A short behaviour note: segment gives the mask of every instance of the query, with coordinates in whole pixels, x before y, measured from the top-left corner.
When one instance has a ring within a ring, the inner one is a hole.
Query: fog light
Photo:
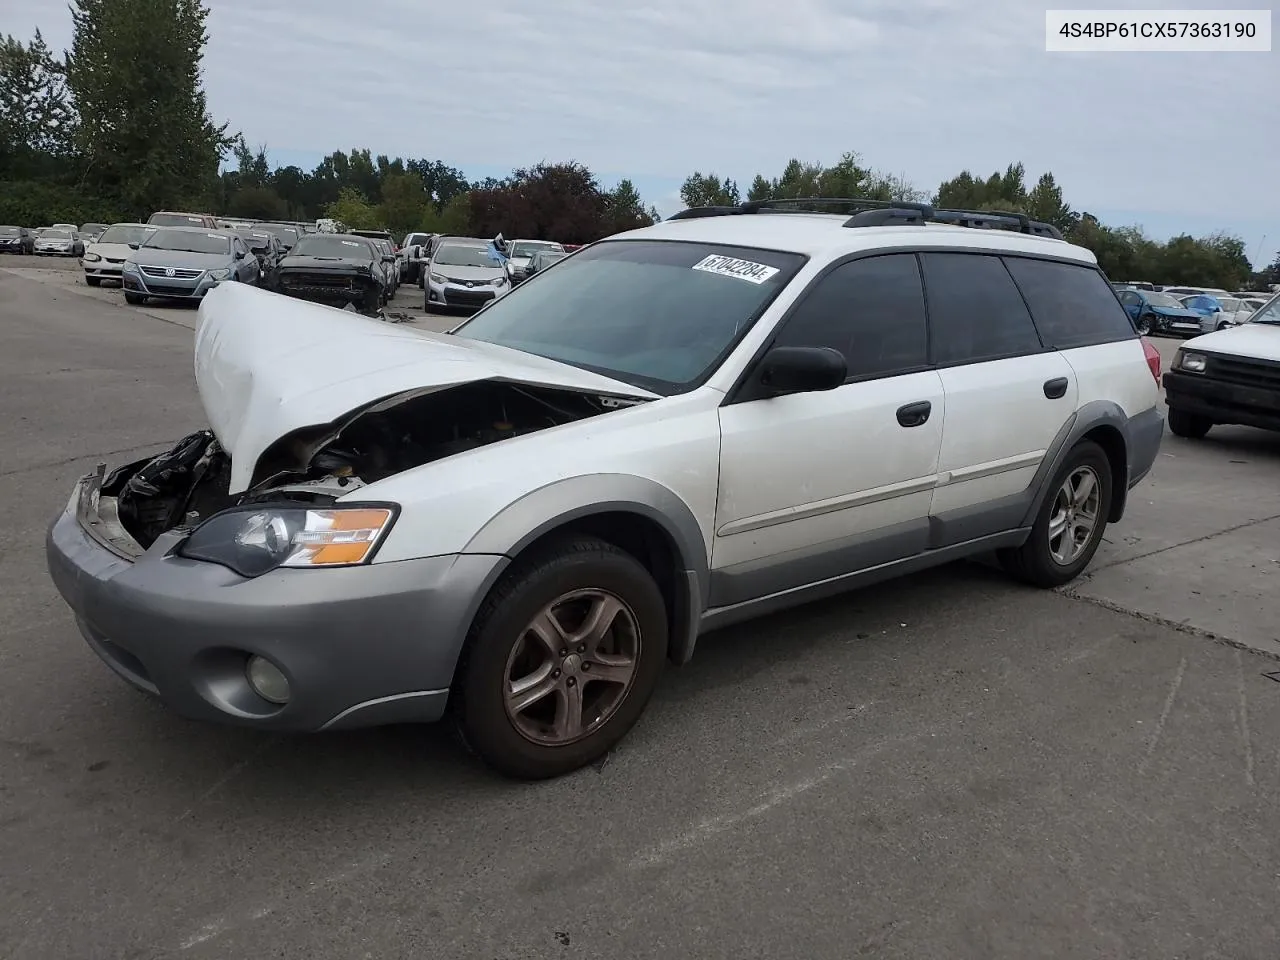
[[[252,689],[260,696],[270,702],[283,705],[289,701],[290,689],[287,677],[273,664],[261,656],[251,655],[246,666],[246,677]]]

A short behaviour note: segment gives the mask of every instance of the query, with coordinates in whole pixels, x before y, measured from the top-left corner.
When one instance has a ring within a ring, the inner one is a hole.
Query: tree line
[[[644,204],[631,180],[606,190],[588,168],[576,162],[543,162],[500,179],[469,180],[464,172],[437,159],[388,157],[365,148],[333,151],[310,171],[294,166],[271,166],[265,144],[255,148],[210,115],[200,78],[208,10],[199,0],[72,0],[72,48],[57,56],[38,31],[30,41],[0,37],[0,222],[34,226],[55,222],[142,220],[157,209],[199,210],[227,217],[310,221],[327,215],[356,228],[541,238],[581,244],[658,220],[657,210]],[[735,180],[695,170],[679,191],[687,206],[736,204],[742,201],[820,196],[930,202],[940,207],[1018,212],[1059,227],[1067,238],[1094,251],[1106,273],[1114,279],[1235,288],[1280,283],[1280,253],[1267,269],[1253,273],[1240,238],[1224,234],[1153,241],[1138,227],[1110,226],[1067,203],[1051,172],[1029,185],[1021,162],[985,177],[964,170],[929,194],[897,175],[875,170],[853,151],[830,165],[793,159],[774,177],[757,174],[743,193]]]

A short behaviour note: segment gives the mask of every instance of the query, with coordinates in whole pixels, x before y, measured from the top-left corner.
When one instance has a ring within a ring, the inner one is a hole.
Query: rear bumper
[[[328,570],[281,570],[248,580],[220,566],[181,558],[172,552],[181,537],[168,533],[134,560],[123,556],[87,532],[98,501],[80,497],[93,476],[82,479],[66,508],[51,524],[45,545],[49,572],[91,649],[122,679],[190,718],[280,731],[306,731],[436,720],[444,709],[461,645],[480,601],[507,561],[499,556],[459,555]],[[267,658],[288,677],[292,697],[283,707],[260,698],[248,684],[244,670],[251,654]]]
[[[1217,424],[1243,425],[1280,432],[1280,389],[1239,385],[1206,378],[1202,375],[1171,371],[1164,374],[1162,381],[1166,394],[1166,403],[1170,408],[1205,417]]]
[[[1133,488],[1147,476],[1156,461],[1163,438],[1165,421],[1158,407],[1153,407],[1127,420],[1125,430],[1127,434],[1129,467],[1128,488]]]

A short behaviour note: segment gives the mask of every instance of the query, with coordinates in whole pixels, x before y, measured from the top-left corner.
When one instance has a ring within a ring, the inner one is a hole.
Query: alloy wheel
[[[1056,494],[1048,525],[1048,541],[1051,558],[1059,565],[1068,566],[1077,560],[1088,546],[1099,521],[1101,498],[1101,484],[1097,474],[1091,466],[1083,465],[1073,470],[1066,478]]]
[[[643,640],[636,615],[629,605],[611,592],[592,588],[571,591],[546,604],[522,631],[509,654],[505,676],[504,702],[508,719],[523,738],[542,746],[561,746],[581,740],[605,724],[623,702],[634,683]]]

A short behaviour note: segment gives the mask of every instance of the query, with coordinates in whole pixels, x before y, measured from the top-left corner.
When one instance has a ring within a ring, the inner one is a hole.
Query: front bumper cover
[[[279,570],[248,580],[219,565],[184,559],[173,553],[183,534],[167,533],[135,558],[101,531],[111,529],[112,511],[99,508],[100,472],[81,479],[65,510],[51,523],[46,544],[49,572],[92,650],[123,679],[187,717],[274,730],[310,731],[436,720],[443,714],[459,653],[476,609],[508,561],[499,555],[454,555],[329,570]],[[243,670],[251,653],[266,657],[286,674],[293,695],[283,707],[260,698],[248,685]]]

